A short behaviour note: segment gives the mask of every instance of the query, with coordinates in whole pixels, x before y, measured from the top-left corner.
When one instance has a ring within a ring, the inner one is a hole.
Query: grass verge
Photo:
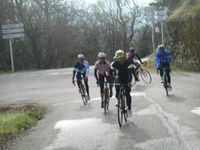
[[[4,147],[7,143],[16,137],[21,133],[32,126],[36,124],[37,121],[40,120],[45,112],[45,109],[37,104],[21,104],[19,105],[11,105],[7,107],[1,108],[0,109],[0,149]]]

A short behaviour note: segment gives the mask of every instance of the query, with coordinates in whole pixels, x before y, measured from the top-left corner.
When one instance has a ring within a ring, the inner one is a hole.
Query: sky
[[[154,0],[135,0],[135,1],[138,5],[145,6],[146,6]]]
[[[146,6],[151,2],[154,0],[135,0],[136,3],[138,3],[138,5],[142,6]],[[85,0],[87,4],[95,4],[97,0]]]

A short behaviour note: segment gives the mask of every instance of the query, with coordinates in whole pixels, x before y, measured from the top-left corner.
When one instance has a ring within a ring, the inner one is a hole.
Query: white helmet
[[[78,54],[78,59],[85,59],[84,55],[82,54]]]
[[[106,58],[106,54],[103,52],[99,52],[98,54],[98,58]]]

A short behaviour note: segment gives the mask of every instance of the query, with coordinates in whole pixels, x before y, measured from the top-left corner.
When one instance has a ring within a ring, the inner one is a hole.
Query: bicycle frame
[[[127,85],[118,84],[114,84],[117,86],[119,86],[119,90],[118,101],[118,121],[120,128],[122,125],[123,119],[123,117],[126,123],[127,121],[127,104],[125,92],[125,86]]]
[[[109,90],[108,83],[106,79],[106,77],[105,77],[103,82],[104,86],[103,92],[104,91],[103,101],[104,105],[103,103],[104,107],[104,113],[106,114],[109,110],[109,102],[110,98],[109,97],[109,93],[110,91]]]
[[[76,81],[79,88],[79,90],[81,95],[82,101],[83,99],[83,104],[86,105],[87,103],[87,94],[86,89],[83,83],[82,79],[77,79]]]
[[[152,80],[152,78],[150,74],[149,71],[141,67],[141,65],[139,65],[138,69],[136,71],[136,75],[138,78],[140,74],[141,79],[145,82],[143,83],[150,84]],[[133,84],[134,84],[137,82],[135,81]]]

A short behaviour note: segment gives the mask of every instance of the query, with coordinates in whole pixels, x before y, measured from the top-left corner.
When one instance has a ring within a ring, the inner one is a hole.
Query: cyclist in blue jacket
[[[159,45],[157,49],[157,50],[155,58],[155,63],[158,71],[159,69],[160,71],[161,83],[163,83],[163,69],[164,67],[167,68],[167,76],[169,80],[169,84],[170,84],[169,86],[171,87],[171,79],[170,75],[171,69],[170,70],[171,56],[169,50],[163,45]]]
[[[88,97],[88,99],[90,99],[89,92],[88,78],[89,72],[89,64],[85,59],[84,55],[83,54],[79,54],[78,57],[78,61],[74,66],[73,70],[72,83],[75,84],[75,80],[74,79],[76,74],[77,81],[78,81],[83,78],[87,93]],[[78,85],[79,87],[79,82]]]

